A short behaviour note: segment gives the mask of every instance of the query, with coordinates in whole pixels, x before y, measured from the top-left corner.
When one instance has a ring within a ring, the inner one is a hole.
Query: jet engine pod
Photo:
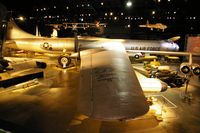
[[[200,66],[197,64],[193,64],[192,67],[192,72],[194,75],[199,76],[200,74]]]
[[[180,66],[180,70],[183,74],[188,75],[191,73],[191,65],[190,67],[189,63],[182,63]]]

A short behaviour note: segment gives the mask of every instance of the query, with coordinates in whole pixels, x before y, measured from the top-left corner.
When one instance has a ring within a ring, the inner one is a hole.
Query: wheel
[[[135,55],[134,56],[135,59],[139,59],[139,55],[137,54]]]
[[[69,56],[63,55],[59,57],[58,60],[59,65],[63,68],[67,68],[71,63],[71,58]]]

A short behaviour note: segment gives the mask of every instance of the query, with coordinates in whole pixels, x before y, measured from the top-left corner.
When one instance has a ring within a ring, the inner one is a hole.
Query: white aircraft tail
[[[146,25],[149,25],[149,20],[147,20]]]
[[[10,40],[11,39],[20,39],[24,38],[22,39],[27,38],[40,38],[32,34],[28,33],[24,31],[16,25],[16,24],[13,19],[10,19],[8,22],[7,37],[6,38]]]
[[[174,36],[176,37],[172,37],[167,40],[170,40],[174,42],[180,39],[182,37],[178,36]]]

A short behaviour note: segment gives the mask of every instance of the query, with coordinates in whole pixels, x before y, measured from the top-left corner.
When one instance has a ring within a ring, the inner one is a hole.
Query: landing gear
[[[135,59],[139,59],[140,56],[137,54],[135,54],[134,57]]]
[[[193,100],[192,93],[188,92],[188,87],[190,80],[192,76],[191,73],[190,75],[186,75],[185,88],[185,90],[182,94],[181,92],[181,97],[183,100],[183,101],[187,102],[191,102],[192,98]]]
[[[63,68],[67,68],[71,63],[71,58],[67,55],[60,55],[62,56],[58,57],[58,61],[59,65]]]

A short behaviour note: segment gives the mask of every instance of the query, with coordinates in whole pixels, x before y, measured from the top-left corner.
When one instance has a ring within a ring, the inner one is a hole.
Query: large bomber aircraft
[[[95,37],[63,38],[53,38],[41,37],[30,34],[24,31],[17,26],[13,20],[8,21],[7,36],[5,46],[10,48],[23,50],[37,52],[44,53],[48,53],[59,54],[58,61],[61,66],[65,68],[69,65],[71,61],[70,56],[73,53],[78,52],[82,50],[89,49],[97,47],[103,47],[103,45],[119,43],[123,45],[126,51],[127,50],[138,50],[169,51],[177,51],[179,50],[179,46],[171,40],[170,39],[166,40],[141,40],[119,39],[112,39]]]
[[[178,51],[179,49],[178,45],[172,41],[168,41],[160,40],[162,41],[138,40],[112,39],[91,37],[69,38],[54,38],[38,37],[31,34],[25,32],[18,27],[13,21],[8,21],[7,39],[5,43],[5,47],[37,52],[50,53],[60,54],[59,61],[62,66],[65,67],[69,64],[72,54],[77,52],[80,53],[81,63],[80,69],[81,73],[80,78],[80,82],[78,106],[78,110],[82,113],[90,117],[95,119],[106,120],[121,120],[132,119],[139,116],[146,114],[149,110],[149,106],[144,95],[140,84],[132,67],[126,52],[126,50],[155,50],[174,51]],[[167,86],[160,83],[160,91]]]

